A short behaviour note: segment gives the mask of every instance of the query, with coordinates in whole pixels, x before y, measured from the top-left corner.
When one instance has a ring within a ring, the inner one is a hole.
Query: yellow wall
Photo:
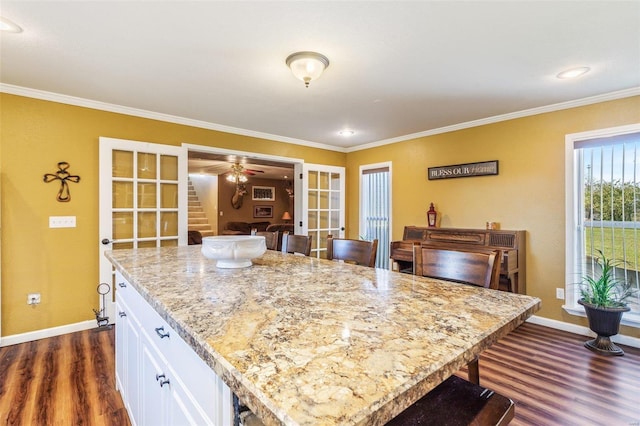
[[[98,181],[98,138],[102,136],[175,145],[187,143],[303,159],[307,162],[344,166],[346,156],[342,153],[219,132],[1,93],[0,98],[0,163],[2,195],[1,203],[2,237],[1,335],[6,336],[95,319],[92,309],[99,307],[96,287],[99,282]],[[59,187],[58,183],[43,183],[43,174],[55,172],[59,161],[70,163],[69,173],[81,176],[80,183],[70,183],[71,201],[67,203],[57,202],[55,197]],[[48,227],[48,216],[76,216],[77,228],[52,229]],[[41,292],[42,304],[32,307],[25,304],[29,292]]]
[[[484,228],[486,221],[500,222],[501,229],[527,230],[527,293],[542,298],[542,310],[537,313],[543,317],[586,326],[586,320],[567,314],[561,307],[562,301],[555,298],[555,288],[564,288],[565,258],[565,180],[564,155],[566,134],[636,123],[640,122],[640,96],[507,121],[408,141],[347,154],[347,188],[358,188],[358,166],[392,160],[393,239],[401,239],[404,225],[426,226],[426,212],[430,202],[434,202],[436,209],[442,216],[441,227]],[[499,160],[499,175],[428,181],[427,167],[484,161]],[[358,197],[349,197],[347,204],[349,215],[348,228],[352,237],[357,237],[358,221]],[[640,329],[622,326],[621,333],[640,338]]]
[[[542,298],[543,306],[539,316],[586,326],[586,320],[566,314],[555,296],[555,288],[564,286],[564,138],[567,134],[640,122],[640,96],[529,117],[442,134],[346,154],[184,126],[0,93],[0,153],[2,228],[2,336],[10,335],[94,319],[91,309],[99,305],[95,288],[98,282],[98,137],[103,136],[176,145],[187,143],[304,159],[311,163],[347,166],[347,236],[358,238],[358,169],[360,165],[389,161],[393,162],[393,239],[401,239],[403,225],[425,225],[428,202],[434,202],[442,217],[441,226],[483,228],[486,221],[498,221],[503,229],[527,229],[527,293]],[[500,175],[429,182],[426,177],[427,167],[480,161],[500,160]],[[56,183],[42,183],[42,174],[55,172],[58,161],[70,162],[70,173],[81,175],[81,183],[71,185],[71,203],[60,203],[55,200]],[[48,229],[48,216],[73,215],[77,217],[77,229]],[[42,303],[33,309],[25,304],[28,292],[42,292]],[[640,330],[623,326],[621,333],[640,338]]]

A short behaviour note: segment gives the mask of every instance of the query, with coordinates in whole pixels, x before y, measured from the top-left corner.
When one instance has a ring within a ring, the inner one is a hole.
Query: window
[[[360,238],[367,240],[378,239],[378,246],[375,267],[380,268],[389,269],[390,229],[390,201],[391,197],[390,186],[390,163],[370,165],[360,167],[361,180],[360,219]]]
[[[620,278],[628,280],[638,286],[640,282],[640,124],[566,136],[566,153],[567,239],[566,310],[572,313],[583,315],[583,309],[578,305],[580,277],[586,274],[594,264],[593,260],[599,249],[608,257],[618,261],[617,273]],[[622,324],[640,326],[640,294],[632,300],[628,300],[631,311],[623,315]]]

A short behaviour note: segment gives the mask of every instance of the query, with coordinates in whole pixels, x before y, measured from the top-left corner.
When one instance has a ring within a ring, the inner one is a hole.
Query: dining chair
[[[452,246],[433,246],[422,244],[413,246],[414,260],[414,274],[417,275],[484,287],[497,290],[499,285],[501,250],[473,248],[463,248]],[[469,381],[478,385],[480,378],[478,357],[468,363],[468,373]]]
[[[501,254],[501,250],[489,249],[462,248],[451,246],[433,246],[423,244],[414,246],[414,274],[489,288],[498,290],[499,284],[499,278]]]
[[[258,231],[254,228],[251,232],[252,235],[263,236],[265,237],[266,248],[270,250],[278,250],[278,241],[279,231]]]
[[[371,241],[349,239],[335,238],[331,235],[327,236],[327,260],[341,260],[346,262],[369,267],[375,267],[378,242],[377,238]]]
[[[309,257],[312,243],[312,236],[308,236],[289,234],[289,232],[285,231],[282,238],[282,252],[287,253],[301,254]]]

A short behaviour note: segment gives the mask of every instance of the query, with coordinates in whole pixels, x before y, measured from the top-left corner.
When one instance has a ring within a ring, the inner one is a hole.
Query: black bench
[[[512,400],[483,387],[453,375],[435,388],[426,395],[386,424],[386,426],[422,426],[426,425],[441,426],[482,426],[507,425],[513,418],[515,414],[515,405]]]

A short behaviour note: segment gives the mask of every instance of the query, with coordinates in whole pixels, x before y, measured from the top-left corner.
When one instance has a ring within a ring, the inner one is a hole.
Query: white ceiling
[[[130,1],[1,1],[0,14],[21,26],[24,32],[0,34],[0,79],[3,91],[27,88],[196,121],[206,127],[343,150],[482,119],[547,106],[640,87],[640,1],[467,1],[308,2]],[[289,54],[303,50],[317,51],[329,57],[330,67],[308,89],[291,74],[284,61]],[[573,66],[590,66],[593,71],[577,80],[559,80],[554,75]],[[350,139],[337,135],[345,126],[357,132]]]

